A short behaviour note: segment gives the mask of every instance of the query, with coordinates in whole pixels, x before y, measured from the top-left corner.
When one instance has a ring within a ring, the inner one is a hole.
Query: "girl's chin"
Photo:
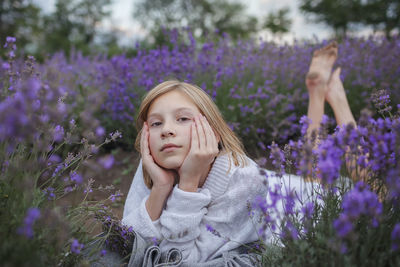
[[[167,169],[178,170],[181,166],[183,162],[181,161],[183,160],[173,159],[162,159],[164,160],[160,160],[156,161],[158,165],[162,167],[163,168]]]

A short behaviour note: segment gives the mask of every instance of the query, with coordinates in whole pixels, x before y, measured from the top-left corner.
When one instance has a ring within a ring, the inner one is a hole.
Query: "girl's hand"
[[[174,184],[174,179],[175,175],[173,171],[164,169],[157,165],[154,160],[150,152],[148,138],[149,140],[149,134],[147,122],[145,122],[143,126],[141,137],[140,145],[142,158],[142,164],[145,169],[148,173],[153,183],[153,188],[155,187],[161,189],[167,189],[171,190]]]
[[[204,116],[200,115],[194,117],[194,122],[191,126],[191,147],[183,163],[178,172],[180,177],[179,186],[182,190],[196,192],[200,182],[204,182],[210,169],[211,165],[218,154],[218,140],[211,127]]]

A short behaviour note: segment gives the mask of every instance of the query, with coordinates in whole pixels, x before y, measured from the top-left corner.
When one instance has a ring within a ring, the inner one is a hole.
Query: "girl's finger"
[[[145,123],[142,129],[142,141],[143,141],[141,145],[142,155],[147,156],[150,154],[149,148],[148,145],[148,131],[147,124]]]
[[[201,149],[205,148],[207,144],[206,143],[206,138],[205,134],[204,129],[201,118],[202,115],[200,115],[196,117],[196,126],[198,134],[199,142],[199,148]]]
[[[189,149],[194,150],[194,149],[198,150],[199,148],[198,136],[196,128],[195,121],[193,121],[193,123],[191,125],[191,148]]]
[[[200,118],[203,128],[205,136],[205,140],[206,146],[207,147],[211,145],[211,138],[207,125],[208,124],[207,121],[206,121],[204,116],[200,116],[202,117]]]
[[[217,139],[215,134],[210,125],[205,117],[203,117],[203,123],[206,134],[207,147],[208,146],[211,148],[216,148],[217,146]]]
[[[141,132],[140,147],[141,153],[143,157],[144,147],[144,142],[145,128],[145,124],[142,128]]]

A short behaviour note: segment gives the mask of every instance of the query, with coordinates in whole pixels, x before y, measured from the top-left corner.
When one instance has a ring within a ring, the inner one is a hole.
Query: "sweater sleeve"
[[[152,221],[146,209],[145,204],[151,191],[144,185],[142,166],[142,161],[140,161],[139,165],[136,172],[127,197],[124,208],[122,223],[127,226],[132,228],[145,239],[150,240],[153,238],[161,239],[160,228],[160,224],[159,220]]]
[[[161,232],[163,239],[160,245],[161,250],[165,252],[172,248],[177,248],[182,252],[183,262],[204,262],[219,256],[224,252],[238,247],[243,244],[258,240],[257,229],[248,211],[248,201],[252,201],[259,192],[263,184],[263,179],[259,174],[257,168],[253,166],[246,168],[237,168],[227,174],[227,168],[218,169],[225,160],[219,160],[211,171],[204,187],[195,192],[185,192],[175,186],[172,193],[160,218]]]
[[[207,214],[208,206],[211,200],[211,195],[208,189],[201,189],[196,192],[187,192],[180,189],[176,184],[171,195],[168,199],[164,210],[160,217],[160,222],[162,226],[161,233],[165,240],[180,243],[192,240],[198,237],[200,231],[199,226],[205,214]]]

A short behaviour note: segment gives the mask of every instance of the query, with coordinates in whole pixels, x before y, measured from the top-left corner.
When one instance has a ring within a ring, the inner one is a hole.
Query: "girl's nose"
[[[175,131],[171,125],[167,123],[165,123],[163,128],[162,131],[162,137],[168,137],[175,136]]]

